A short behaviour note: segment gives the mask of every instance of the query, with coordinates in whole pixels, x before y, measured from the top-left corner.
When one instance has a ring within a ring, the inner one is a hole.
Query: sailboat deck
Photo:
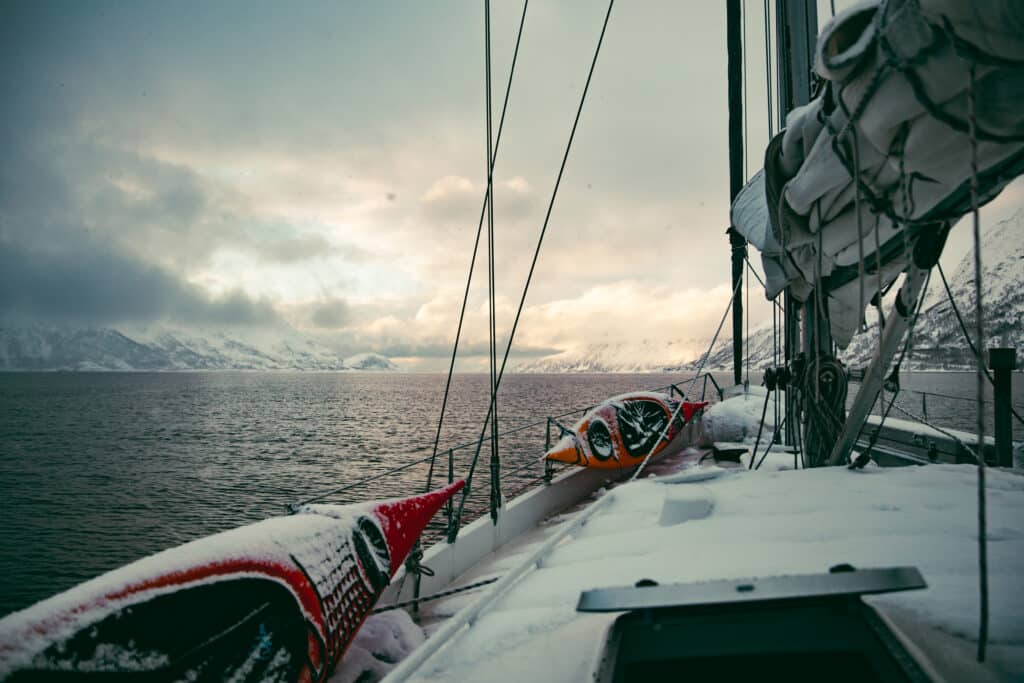
[[[441,628],[436,620],[489,596],[490,602],[450,636],[420,665],[396,668],[394,680],[537,680],[586,680],[598,670],[608,632],[619,614],[578,614],[576,604],[581,591],[600,587],[627,586],[646,578],[661,584],[824,572],[842,562],[861,568],[903,565],[919,567],[929,589],[867,599],[911,645],[937,677],[1008,680],[1024,667],[1024,595],[1015,587],[1024,568],[1024,536],[1012,530],[1024,509],[1024,476],[1008,471],[989,472],[989,580],[993,597],[989,657],[984,666],[972,661],[977,632],[977,548],[975,471],[972,467],[951,465],[902,468],[870,467],[862,472],[836,468],[791,471],[791,454],[772,454],[761,471],[704,467],[621,485],[604,494],[587,519],[537,560],[535,549],[565,528],[558,517],[478,564],[458,579],[463,582],[510,571],[527,561],[531,564],[507,590],[500,584],[442,601],[425,612],[433,632]]]
[[[528,557],[568,520],[620,483],[612,482],[607,488],[603,487],[567,508],[545,518],[534,527],[484,557],[452,582],[449,588],[456,589],[499,576]],[[460,609],[476,600],[482,592],[490,589],[489,585],[425,603],[420,608],[418,622],[428,636],[435,632],[443,623]],[[653,461],[645,470],[644,476],[650,478],[664,477],[693,466],[710,453],[708,449],[689,448],[681,452]]]

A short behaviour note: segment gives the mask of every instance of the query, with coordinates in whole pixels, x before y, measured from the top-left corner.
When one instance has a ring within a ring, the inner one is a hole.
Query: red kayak
[[[123,680],[213,680],[322,681],[327,679],[376,601],[431,518],[465,483],[460,480],[443,489],[413,497],[358,505],[306,505],[290,516],[275,518],[208,537],[144,558],[0,620],[0,680],[30,680],[116,678]]]

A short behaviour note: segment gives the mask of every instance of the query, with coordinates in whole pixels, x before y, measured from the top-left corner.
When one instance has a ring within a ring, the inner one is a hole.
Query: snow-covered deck
[[[973,467],[952,465],[851,471],[841,468],[789,471],[791,455],[773,453],[761,471],[725,470],[714,467],[640,480],[604,493],[609,499],[536,562],[536,551],[563,527],[557,525],[539,529],[475,569],[461,580],[522,570],[522,576],[410,673],[414,680],[587,680],[596,671],[606,635],[617,614],[578,614],[575,609],[580,592],[589,588],[630,585],[643,577],[666,583],[819,572],[844,562],[860,568],[917,565],[930,586],[927,590],[873,597],[869,600],[899,628],[910,634],[923,655],[955,678],[1012,679],[1024,674],[1024,593],[1018,589],[1024,570],[1024,532],[1018,531],[1024,508],[1024,475],[990,469],[987,486],[991,625],[988,662],[981,668],[972,661],[978,625],[976,473]],[[448,599],[431,608],[435,617],[468,608],[482,595],[476,592]],[[392,673],[399,680],[417,659],[415,655]],[[573,525],[572,514],[562,524]]]

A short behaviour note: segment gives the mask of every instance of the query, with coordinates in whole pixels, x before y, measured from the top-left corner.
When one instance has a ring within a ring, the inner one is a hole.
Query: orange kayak
[[[609,398],[591,410],[545,454],[545,459],[592,468],[615,469],[639,465],[653,449],[652,457],[662,454],[676,438],[692,417],[706,406],[708,402],[683,402],[680,410],[680,401],[663,394],[652,392],[637,392]]]

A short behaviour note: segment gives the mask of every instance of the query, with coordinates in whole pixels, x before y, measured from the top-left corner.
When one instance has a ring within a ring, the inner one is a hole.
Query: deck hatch
[[[915,567],[901,567],[774,578],[603,589],[583,592],[577,610],[583,612],[624,611],[611,630],[596,680],[602,683],[642,681],[709,680],[865,681],[929,681],[928,676],[873,608],[861,599],[862,595],[926,588],[925,582]]]

